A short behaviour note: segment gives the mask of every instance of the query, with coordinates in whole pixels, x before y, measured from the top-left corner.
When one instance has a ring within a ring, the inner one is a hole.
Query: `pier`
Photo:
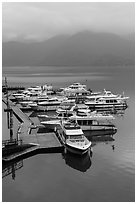
[[[50,130],[46,130],[46,133],[37,133],[37,132],[40,127],[45,127],[41,125],[39,120],[31,120],[17,105],[15,106],[8,98],[8,104],[10,108],[9,108],[4,111],[8,112],[8,111],[12,112],[21,123],[18,128],[17,133],[16,139],[12,139],[3,141],[2,146],[2,160],[5,161],[10,161],[18,158],[33,152],[34,154],[41,153],[49,153],[62,152],[63,150],[63,146],[60,142],[55,132]],[[3,97],[2,101],[7,105],[7,99]],[[34,130],[35,128],[35,131],[31,131]]]

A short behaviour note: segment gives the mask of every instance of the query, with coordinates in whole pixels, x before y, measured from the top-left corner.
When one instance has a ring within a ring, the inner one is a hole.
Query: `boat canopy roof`
[[[80,128],[81,127],[76,124],[66,123],[64,126],[64,128],[69,130],[80,129]]]
[[[83,135],[83,132],[81,128],[77,129],[65,129],[65,134],[68,136],[74,136]]]
[[[75,106],[79,109],[88,109],[90,107],[84,104],[78,104]]]

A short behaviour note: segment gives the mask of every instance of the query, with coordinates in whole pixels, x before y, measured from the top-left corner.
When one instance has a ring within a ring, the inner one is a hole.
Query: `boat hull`
[[[101,137],[108,135],[113,136],[117,131],[117,129],[109,129],[107,130],[92,130],[94,131],[88,130],[83,130],[84,133],[87,138],[90,139],[91,137],[91,139],[95,136],[103,136]]]
[[[109,126],[105,125],[107,126],[103,125],[105,126],[101,125],[81,125],[82,130],[85,131],[89,131],[87,130],[94,131],[106,131],[113,130],[117,130],[117,128],[112,125],[113,126],[109,125],[111,126],[107,125]]]
[[[92,111],[97,110],[101,110],[106,111],[115,109],[113,110],[124,110],[128,107],[126,103],[120,104],[108,104],[110,105],[106,104],[94,104],[86,103],[86,106],[87,104]]]
[[[65,144],[66,149],[70,152],[74,154],[81,155],[83,155],[87,153],[91,150],[91,147],[89,147],[86,149],[84,149],[84,150],[73,147],[67,144]]]
[[[59,106],[60,105],[46,105],[44,106],[38,105],[37,110],[46,111],[56,111]]]

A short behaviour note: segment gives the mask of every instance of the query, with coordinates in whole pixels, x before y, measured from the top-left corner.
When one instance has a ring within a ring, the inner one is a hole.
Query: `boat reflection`
[[[77,155],[73,154],[69,152],[65,153],[62,153],[62,156],[65,161],[66,164],[70,167],[76,170],[83,172],[85,172],[91,167],[92,163],[91,159],[91,155],[88,154],[88,153],[84,155],[81,157]]]
[[[12,178],[14,181],[16,176],[15,172],[23,167],[23,160],[19,160],[21,161],[7,162],[2,163],[2,178],[3,178],[11,174],[12,176]]]
[[[115,127],[114,129],[104,130],[87,130],[89,131],[85,130],[87,131],[83,131],[85,135],[88,139],[92,141],[91,139],[95,137],[96,138],[98,136],[109,136],[107,135],[113,136],[117,131],[117,130]]]
[[[101,135],[97,136],[87,137],[91,142],[92,140],[92,147],[93,147],[101,143],[105,143],[107,146],[107,144],[111,145],[113,152],[115,151],[115,147],[114,143],[115,139],[114,139],[113,135]]]
[[[21,169],[23,166],[23,160],[24,160],[31,157],[36,155],[38,153],[36,152],[31,152],[25,155],[23,155],[19,158],[15,159],[11,161],[2,161],[2,178],[4,178],[10,175],[10,174],[12,175],[12,179],[15,180],[16,174],[15,174],[17,170]]]

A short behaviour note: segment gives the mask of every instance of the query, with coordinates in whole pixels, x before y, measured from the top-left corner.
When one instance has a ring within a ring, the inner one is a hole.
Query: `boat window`
[[[82,125],[82,121],[79,120],[77,121],[79,125]]]
[[[65,123],[65,129],[71,129],[69,130],[74,129],[80,129],[80,127],[76,125],[77,126],[73,125],[66,125]]]
[[[98,122],[97,121],[93,121],[92,124],[94,125],[98,125]]]
[[[71,139],[76,139],[74,140],[83,139],[83,135],[78,135],[72,136],[72,135],[68,137]]]
[[[87,114],[83,112],[78,112],[77,115],[80,116],[87,116]]]
[[[114,100],[110,100],[110,103],[114,103]]]
[[[88,125],[92,125],[92,120],[88,120]]]
[[[87,125],[87,120],[83,120],[83,124],[81,125]]]

